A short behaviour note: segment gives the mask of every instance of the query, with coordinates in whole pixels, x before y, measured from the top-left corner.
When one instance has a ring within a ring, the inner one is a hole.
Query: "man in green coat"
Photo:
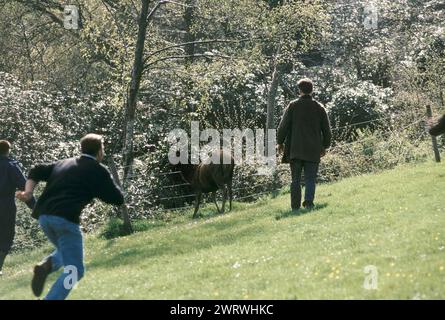
[[[299,210],[301,206],[301,178],[302,172],[304,169],[305,183],[305,198],[303,204],[303,208],[312,209],[314,205],[316,182],[320,159],[325,155],[327,149],[330,147],[332,134],[328,117],[324,107],[312,97],[313,89],[313,82],[309,79],[303,79],[298,82],[298,86],[300,93],[300,98],[290,103],[286,109],[279,125],[277,136],[278,147],[280,154],[284,149],[283,163],[290,163],[292,177],[291,190],[291,206],[293,211]]]

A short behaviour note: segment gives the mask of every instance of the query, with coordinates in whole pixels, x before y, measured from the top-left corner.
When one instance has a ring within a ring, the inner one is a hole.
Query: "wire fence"
[[[375,136],[371,136],[362,139],[344,143],[342,143],[335,145],[332,149],[331,147],[330,152],[332,152],[339,149],[340,148],[351,145],[360,144],[366,141],[370,140],[375,139]],[[424,119],[419,119],[421,120],[417,120],[403,127],[402,126],[402,130],[405,130],[418,124],[425,121]],[[394,132],[390,131],[387,133],[391,134]],[[397,138],[394,138],[389,141],[393,141]]]
[[[166,212],[192,209],[194,205],[187,203],[194,201],[197,194],[189,191],[193,191],[190,183],[182,181],[182,182],[175,181],[173,184],[162,184],[157,187],[165,191],[167,196],[155,196],[149,192],[147,193],[134,192],[131,196],[149,196],[152,202],[158,204],[155,212]],[[330,154],[342,153],[358,144],[362,144],[370,140],[377,139],[381,142],[389,144],[397,140],[401,134],[405,134],[407,129],[411,128],[426,120],[424,119],[418,119],[402,127],[395,131],[390,130],[381,135],[373,135],[360,139],[354,141],[337,143],[329,151]],[[232,191],[234,195],[233,200],[238,201],[245,201],[249,199],[257,199],[263,196],[269,195],[276,191],[281,190],[283,186],[291,182],[289,180],[277,187],[272,185],[275,183],[269,181],[270,187],[267,191],[263,189],[268,186],[261,182],[253,184],[248,184],[242,185],[243,181],[234,181],[234,187]],[[177,180],[183,180],[180,171],[171,171],[171,172],[145,173],[130,173],[128,180],[142,178],[172,180],[171,178],[176,175]],[[394,117],[392,116],[386,116],[380,118],[367,121],[358,122],[332,128],[332,131],[349,128],[380,121]],[[289,168],[283,169],[279,166],[276,175],[286,173],[288,177]],[[319,172],[319,176],[324,176],[330,169],[323,166]],[[176,194],[172,195],[168,194],[167,190],[170,192],[176,192],[180,193],[189,190],[186,194]],[[209,203],[208,196],[204,196],[202,204]],[[124,166],[119,169],[123,170]]]
[[[347,125],[335,127],[334,127],[330,130],[333,132],[338,131],[342,129],[350,128],[365,124],[373,123],[378,122],[382,120],[390,119],[394,117],[393,115],[388,115],[390,116],[381,117],[376,119],[365,121],[355,123]]]

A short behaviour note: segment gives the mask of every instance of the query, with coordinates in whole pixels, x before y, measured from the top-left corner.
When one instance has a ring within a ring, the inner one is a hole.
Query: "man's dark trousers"
[[[313,162],[301,160],[291,160],[290,163],[292,179],[291,188],[291,206],[293,210],[299,209],[301,206],[302,193],[301,188],[301,176],[304,169],[305,187],[305,202],[309,203],[313,203],[315,195],[316,183],[316,179],[318,171],[319,166],[319,162]]]

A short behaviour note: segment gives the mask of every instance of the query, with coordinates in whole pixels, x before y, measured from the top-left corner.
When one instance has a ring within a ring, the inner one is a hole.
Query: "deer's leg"
[[[217,203],[216,195],[216,191],[212,193],[214,202],[216,206],[218,213],[221,213],[219,207]]]
[[[225,205],[227,197],[227,187],[228,186],[224,185],[223,190],[223,194],[222,209],[222,213],[226,212],[225,211]]]
[[[201,192],[197,192],[196,196],[195,197],[195,210],[193,216],[193,218],[196,218],[197,216],[197,212],[198,212],[201,199],[202,194]]]
[[[232,209],[233,191],[232,193],[232,182],[230,182],[228,186],[229,196],[229,211],[233,210]]]

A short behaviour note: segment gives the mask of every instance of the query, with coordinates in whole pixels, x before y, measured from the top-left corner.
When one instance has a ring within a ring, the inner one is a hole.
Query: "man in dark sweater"
[[[32,197],[35,186],[41,181],[46,181],[46,186],[33,211],[33,217],[37,218],[45,234],[57,249],[40,264],[35,267],[31,286],[34,294],[39,297],[42,292],[46,278],[50,273],[56,271],[63,266],[65,270],[56,281],[45,298],[47,300],[62,300],[66,298],[75,284],[84,276],[83,251],[83,240],[79,225],[81,213],[85,206],[97,198],[107,203],[119,206],[125,202],[122,192],[115,183],[106,167],[99,163],[103,160],[104,152],[103,140],[101,136],[94,134],[87,134],[81,141],[82,156],[63,160],[51,164],[37,165],[30,171],[24,192],[17,194],[18,198],[25,201]]]
[[[443,115],[437,123],[435,123],[431,122],[430,124],[431,126],[429,130],[429,133],[434,136],[438,136],[445,133],[445,114],[444,117]]]
[[[2,274],[2,270],[4,262],[13,244],[15,233],[16,214],[15,193],[18,190],[24,190],[25,186],[26,180],[17,162],[9,158],[11,144],[5,140],[0,140],[0,277]],[[32,209],[35,203],[35,199],[31,198],[26,204]]]
[[[316,180],[319,166],[320,158],[324,156],[331,143],[331,132],[329,120],[326,112],[323,106],[318,102],[312,98],[313,84],[310,79],[303,79],[298,82],[298,87],[300,91],[300,98],[291,102],[285,111],[278,128],[277,138],[279,153],[284,151],[283,162],[290,163],[292,177],[291,192],[291,206],[293,211],[299,210],[301,206],[301,174],[304,169],[305,183],[305,200],[303,203],[304,208],[311,209],[314,207],[314,203]]]

